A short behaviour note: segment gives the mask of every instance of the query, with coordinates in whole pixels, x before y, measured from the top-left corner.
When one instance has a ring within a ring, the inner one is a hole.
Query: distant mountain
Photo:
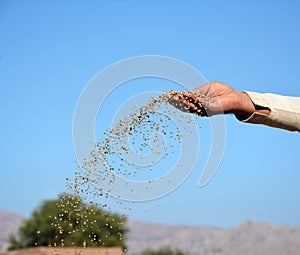
[[[233,228],[227,229],[223,229],[211,227],[179,226],[141,222],[128,220],[128,225],[130,231],[127,237],[127,242],[129,247],[127,255],[138,255],[144,250],[148,248],[157,249],[163,246],[169,246],[173,248],[178,248],[184,251],[188,251],[192,255],[281,255],[285,254],[292,255],[300,255],[300,227],[285,226],[273,225],[268,223],[248,222]],[[16,234],[19,227],[24,220],[22,216],[0,210],[0,252],[5,250],[8,246],[7,242],[7,238],[10,233]]]
[[[130,232],[128,235],[128,242],[129,250],[128,255],[139,254],[143,249],[150,248],[156,249],[162,246],[169,246],[173,248],[178,248],[184,251],[188,251],[192,255],[210,255],[214,254],[231,255],[284,255],[282,254],[296,255],[300,255],[300,227],[282,226],[274,225],[266,223],[252,222],[247,222],[234,228],[228,229],[222,229],[210,227],[178,226],[174,226],[133,221],[129,221],[128,225]]]
[[[21,215],[15,214],[8,212],[0,210],[0,252],[2,252],[6,250],[8,246],[7,240],[8,241],[9,234],[13,234],[15,235],[18,231],[18,230],[24,219]]]

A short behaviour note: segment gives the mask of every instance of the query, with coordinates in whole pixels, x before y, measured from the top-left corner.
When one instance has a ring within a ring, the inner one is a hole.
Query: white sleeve
[[[249,117],[246,119],[241,119],[240,117],[236,116],[239,120],[248,123],[261,124],[279,128],[291,131],[296,131],[300,132],[300,97],[293,97],[285,96],[274,94],[266,93],[268,94],[263,94],[255,92],[244,91],[249,96],[253,103],[255,105],[271,109],[270,110],[270,116],[255,112]]]

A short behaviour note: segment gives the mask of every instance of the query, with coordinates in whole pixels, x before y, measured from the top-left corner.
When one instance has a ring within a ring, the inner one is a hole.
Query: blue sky
[[[201,72],[209,81],[220,80],[239,90],[279,93],[285,95],[300,96],[299,76],[300,64],[300,3],[296,1],[220,1],[25,1],[4,1],[0,1],[0,108],[1,114],[0,137],[1,180],[0,191],[0,209],[22,214],[26,217],[45,199],[55,198],[57,194],[65,190],[65,178],[72,176],[76,168],[75,157],[72,141],[72,123],[75,106],[80,94],[90,79],[105,67],[125,58],[150,54],[168,56],[188,63]],[[195,169],[186,182],[170,195],[152,202],[138,204],[130,214],[130,219],[175,224],[211,225],[221,227],[231,227],[248,220],[266,221],[276,224],[300,225],[300,179],[299,134],[257,125],[240,124],[233,116],[226,116],[227,140],[223,160],[213,180],[202,189],[197,186],[203,160],[208,152],[205,146],[201,147],[199,159]],[[197,121],[202,125],[201,136],[205,142],[207,119]],[[153,79],[147,86],[144,90],[158,88]],[[108,109],[103,117],[107,118],[111,115]],[[118,94],[112,100],[118,101]]]

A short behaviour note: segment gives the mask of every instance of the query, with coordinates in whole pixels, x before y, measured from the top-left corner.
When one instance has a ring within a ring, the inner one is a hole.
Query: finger
[[[195,95],[196,94],[191,91],[186,91],[188,92],[184,92],[182,93],[184,97],[192,98],[194,101],[199,101],[199,98]]]
[[[185,102],[183,102],[181,97],[177,95],[175,95],[173,96],[169,98],[168,98],[167,102],[176,108],[184,112],[188,112],[187,105],[186,107]]]
[[[171,100],[169,100],[169,103],[176,107],[178,109],[182,111],[191,113],[195,114],[199,116],[207,116],[206,110],[205,109],[199,100],[198,101],[196,97],[194,101],[194,95],[193,98],[189,96],[191,94],[187,92],[173,92],[173,95]],[[197,102],[195,101],[196,99],[197,101]]]
[[[204,112],[207,107],[207,105],[208,103],[204,95],[195,95],[194,93],[190,92],[184,92],[183,95],[183,97],[195,106],[199,110],[200,108]]]
[[[183,97],[179,100],[189,109],[187,110],[197,110],[197,106],[194,104],[192,100],[186,99]]]
[[[168,102],[172,105],[180,110],[187,111],[189,111],[189,109],[193,109],[196,110],[196,106],[186,97],[186,98],[184,97],[182,92],[175,92],[173,91],[169,93],[170,97],[168,98]]]

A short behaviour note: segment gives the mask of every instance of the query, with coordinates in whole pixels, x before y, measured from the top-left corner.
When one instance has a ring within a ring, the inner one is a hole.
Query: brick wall
[[[34,248],[29,248],[11,251],[3,253],[0,253],[0,255],[122,255],[122,249],[118,247],[108,248],[64,248],[44,247],[38,247]]]

